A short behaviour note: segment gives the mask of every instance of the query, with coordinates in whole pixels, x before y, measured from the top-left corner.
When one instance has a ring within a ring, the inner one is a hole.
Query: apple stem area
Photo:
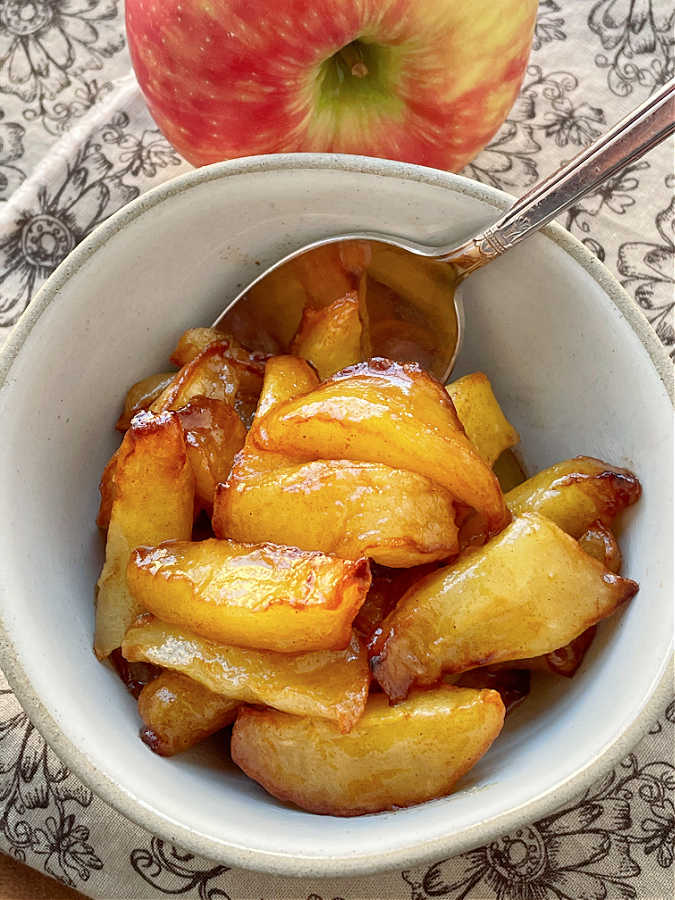
[[[336,101],[351,103],[368,103],[378,98],[390,96],[392,79],[391,72],[392,54],[389,48],[376,44],[360,40],[354,40],[341,48],[322,63],[320,77],[320,96],[331,105]]]
[[[368,68],[365,59],[365,55],[362,50],[362,45],[359,41],[354,41],[341,49],[335,56],[336,64],[350,73],[353,77],[362,78],[368,75]]]

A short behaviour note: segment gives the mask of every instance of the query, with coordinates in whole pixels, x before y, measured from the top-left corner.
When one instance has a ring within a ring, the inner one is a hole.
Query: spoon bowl
[[[336,245],[343,270],[354,278],[353,286],[363,298],[369,320],[373,355],[404,361],[415,360],[444,383],[451,376],[464,336],[464,318],[461,284],[465,278],[523,240],[613,175],[649,151],[675,131],[675,78],[577,155],[570,162],[532,188],[488,228],[459,244],[433,246],[392,235],[368,232],[330,236],[297,249],[268,268],[233,299],[214,322],[213,327],[230,331],[247,345],[269,332],[269,318],[275,316],[279,280],[313,263],[322,249]],[[395,293],[393,302],[385,306],[385,314],[369,305],[366,279],[371,278]],[[288,351],[288,340],[279,341],[262,350]],[[301,283],[298,294],[306,293]],[[329,296],[328,303],[339,298]]]

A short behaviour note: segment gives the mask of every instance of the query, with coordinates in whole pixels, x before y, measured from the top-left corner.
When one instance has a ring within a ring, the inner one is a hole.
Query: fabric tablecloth
[[[414,869],[358,879],[295,880],[235,870],[193,856],[149,834],[108,807],[63,766],[41,738],[0,675],[0,849],[93,897],[137,900],[174,895],[211,900],[381,898],[472,900],[597,900],[621,898],[664,900],[673,896],[675,829],[674,788],[675,700],[661,710],[634,752],[576,801],[548,817],[465,854]],[[105,218],[150,187],[189,168],[157,131],[137,90],[125,49],[122,3],[117,0],[0,0],[0,341],[6,336],[43,282],[77,242]],[[500,133],[463,174],[516,194],[569,158],[674,74],[672,0],[541,0],[532,55],[520,95]],[[563,214],[562,223],[608,266],[643,310],[671,356],[675,356],[673,144],[659,147]]]

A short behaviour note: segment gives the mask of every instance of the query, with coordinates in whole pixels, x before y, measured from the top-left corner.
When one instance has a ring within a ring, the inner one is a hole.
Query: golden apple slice
[[[503,527],[508,517],[497,479],[466,436],[449,397],[441,385],[414,364],[399,364],[388,360],[374,359],[338,373],[311,393],[279,405],[254,421],[250,433],[250,441],[260,449],[282,452],[305,459],[347,459],[384,464],[423,475],[445,488],[459,500],[485,514],[490,530],[496,531]]]
[[[208,345],[197,357],[181,368],[164,391],[155,399],[150,408],[152,412],[156,413],[168,410],[176,410],[184,406],[194,397],[203,396],[213,399],[226,401],[233,405],[239,386],[239,378],[229,356],[229,346],[226,340]]]
[[[399,705],[391,707],[383,695],[371,695],[363,715],[348,734],[341,734],[330,722],[268,710],[241,708],[232,733],[231,756],[244,772],[276,797],[314,813],[342,816],[352,816],[412,805],[449,794],[459,779],[485,754],[503,726],[504,706],[498,692],[443,685],[434,690],[416,692]]]
[[[457,532],[452,494],[422,475],[380,464],[341,460],[323,460],[256,471],[249,457],[248,465],[236,465],[227,483],[218,486],[214,505],[213,526],[216,535],[253,543],[266,540],[352,559],[366,556],[389,567],[407,567],[450,557],[458,551]]]
[[[256,417],[262,417],[275,406],[285,401],[304,395],[318,386],[319,380],[313,368],[303,359],[288,355],[281,355],[269,359],[266,364],[263,382],[256,412]]]
[[[211,515],[216,487],[218,483],[226,480],[230,472],[235,455],[243,447],[246,434],[241,418],[228,402],[198,396],[177,411],[185,436],[188,458],[195,477],[195,497],[197,506]]]
[[[116,424],[116,429],[123,432],[127,430],[134,415],[139,411],[148,409],[160,394],[165,390],[176,375],[176,371],[153,374],[135,383],[126,394],[123,411]]]
[[[194,543],[177,541],[137,549],[131,558],[127,571],[129,588],[140,606],[167,622],[184,626],[207,638],[240,646],[291,653],[323,649],[343,649],[349,642],[352,622],[362,604],[370,584],[370,572],[366,558],[353,561],[271,544],[243,544],[225,540],[212,539]]]
[[[325,379],[344,368],[360,361],[364,356],[362,345],[362,326],[358,293],[351,292],[326,307],[315,309],[308,306],[304,311],[300,327],[291,345],[292,353],[309,361],[316,369],[321,380]]]
[[[447,386],[447,390],[452,400],[459,418],[469,438],[484,461],[492,467],[502,452],[518,443],[519,434],[506,418],[494,394],[489,380],[483,372],[477,372],[464,376]]]
[[[247,350],[232,336],[216,329],[204,327],[189,329],[182,335],[171,356],[171,362],[180,367],[187,365],[209,347],[217,343],[223,348],[229,362],[234,369],[238,379],[238,392],[235,401],[244,399],[254,406],[261,389],[265,366],[266,354]]]
[[[542,655],[562,647],[634,595],[639,585],[609,572],[603,565],[585,553],[577,543],[552,522],[537,514],[524,514],[480,549],[467,552],[455,563],[427,577],[408,592],[384,622],[372,646],[371,665],[375,676],[392,701],[405,697],[412,684],[434,684],[444,672],[457,673],[479,666]]]
[[[171,756],[186,750],[233,722],[240,703],[216,694],[192,679],[177,672],[165,671],[144,687],[138,698],[139,713],[144,724],[140,732],[141,738],[156,754],[163,756]]]
[[[639,499],[641,491],[639,480],[633,473],[626,469],[616,467],[592,457],[579,456],[556,464],[538,473],[510,491],[504,496],[508,507],[514,516],[527,512],[536,512],[549,518],[570,535],[578,539],[596,519],[608,525],[618,513]]]
[[[343,731],[348,731],[362,714],[366,703],[370,678],[366,650],[353,634],[346,648],[338,651],[326,650],[297,654],[290,654],[236,647],[207,640],[186,629],[164,623],[147,614],[134,623],[127,633],[122,648],[125,658],[132,661],[145,661],[185,674],[213,692],[231,700],[271,706],[289,713],[331,719]]]
[[[172,413],[157,415],[141,412],[133,421],[116,456],[113,499],[107,538],[105,562],[98,583],[96,613],[95,652],[100,659],[106,657],[119,646],[128,626],[144,608],[131,594],[126,579],[127,564],[133,550],[141,544],[156,544],[168,538],[187,539],[191,535],[194,504],[194,477],[188,460],[184,436],[178,417]]]

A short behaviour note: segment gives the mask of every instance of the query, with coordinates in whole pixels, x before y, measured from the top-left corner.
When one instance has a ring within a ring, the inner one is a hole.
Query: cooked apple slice
[[[211,515],[216,486],[227,479],[236,453],[243,447],[246,434],[241,418],[229,403],[204,397],[195,397],[177,412],[184,432],[188,457],[195,476],[195,497],[198,507]]]
[[[504,496],[508,507],[514,516],[527,512],[536,512],[549,518],[570,535],[578,539],[596,519],[608,525],[618,513],[639,499],[641,491],[639,480],[633,473],[626,469],[616,467],[592,457],[579,456],[559,463],[538,473],[510,491]]]
[[[449,492],[424,476],[380,464],[341,460],[325,460],[255,471],[249,458],[249,465],[235,467],[227,484],[218,486],[214,506],[213,526],[215,534],[246,542],[271,541],[352,559],[366,556],[389,567],[408,567],[456,555],[458,548],[453,499]]]
[[[383,695],[371,695],[363,715],[348,734],[341,734],[333,724],[322,720],[289,715],[275,710],[242,708],[233,727],[231,757],[247,774],[280,800],[294,803],[309,812],[340,816],[352,816],[414,805],[450,793],[458,780],[484,755],[503,727],[504,706],[498,692],[443,685],[434,690],[414,692],[404,703],[391,707]]]
[[[271,544],[243,544],[232,541],[211,539],[195,543],[177,541],[135,550],[126,572],[129,588],[140,606],[167,622],[188,627],[204,637],[238,646],[292,653],[323,649],[343,649],[349,642],[352,622],[362,604],[370,584],[370,572],[366,558],[353,561]]]
[[[250,433],[251,442],[261,449],[282,452],[305,459],[347,459],[384,464],[423,475],[444,487],[459,500],[485,514],[491,531],[498,531],[505,523],[507,514],[497,479],[467,438],[450,399],[441,385],[414,364],[399,364],[385,359],[375,359],[349,368],[334,376],[310,393],[279,405],[254,421]]]
[[[360,361],[364,356],[362,345],[362,326],[359,300],[357,292],[351,292],[326,307],[315,309],[308,306],[304,311],[300,327],[291,345],[291,351],[297,356],[308,360],[316,369],[320,378],[325,379],[344,368]]]
[[[304,395],[318,386],[319,380],[313,368],[303,359],[288,355],[281,355],[269,359],[266,365],[263,383],[256,413],[256,417],[262,417],[275,406],[285,401]]]
[[[413,684],[434,684],[444,672],[452,674],[488,664],[543,655],[563,646],[636,594],[638,584],[613,574],[579,547],[578,543],[549,520],[536,514],[526,514],[515,519],[502,533],[477,550],[467,552],[455,564],[439,570],[408,591],[391,614],[372,643],[371,665],[375,676],[392,701],[404,698]]]
[[[134,384],[128,391],[125,399],[123,411],[116,424],[116,429],[123,432],[127,430],[134,415],[141,410],[147,410],[159,395],[165,390],[176,375],[175,371],[150,375]]]
[[[448,385],[447,390],[452,400],[459,418],[469,438],[484,461],[491,467],[503,451],[519,443],[519,434],[506,418],[494,394],[489,380],[483,372],[477,372],[465,376]]]
[[[232,336],[216,329],[204,327],[189,329],[182,335],[171,356],[171,362],[180,367],[187,365],[210,346],[217,343],[222,347],[237,376],[238,388],[235,406],[238,400],[252,401],[253,408],[260,392],[265,366],[266,354],[247,350]]]
[[[127,632],[122,649],[127,660],[149,662],[185,674],[213,692],[227,698],[243,702],[267,705],[293,714],[331,719],[343,731],[348,731],[360,717],[365,707],[370,677],[366,650],[353,634],[346,648],[338,651],[326,650],[297,654],[290,654],[236,647],[207,640],[188,630],[164,623],[147,614],[138,619]]]
[[[203,396],[213,399],[226,401],[233,405],[239,386],[239,378],[229,356],[229,344],[225,341],[208,345],[195,359],[182,367],[162,393],[155,399],[150,408],[152,412],[156,413],[168,410],[176,410],[184,406],[195,396]]]
[[[116,456],[113,499],[107,538],[105,563],[99,579],[96,610],[95,652],[99,658],[106,657],[119,646],[128,626],[144,608],[131,594],[126,579],[127,564],[133,550],[141,544],[156,544],[168,538],[187,539],[191,536],[194,502],[194,477],[188,460],[184,436],[178,417],[172,413],[159,414],[140,413],[134,419]]]
[[[141,739],[158,755],[171,756],[186,750],[233,722],[240,703],[214,693],[192,679],[177,672],[165,671],[141,690],[138,702],[139,713],[144,724],[141,730]]]
[[[238,337],[246,346],[277,353],[286,351],[298,329],[305,306],[319,307],[326,306],[358,287],[358,276],[346,270],[341,261],[339,244],[333,244],[301,255],[269,273],[260,281],[252,286],[225,319],[227,329]]]

